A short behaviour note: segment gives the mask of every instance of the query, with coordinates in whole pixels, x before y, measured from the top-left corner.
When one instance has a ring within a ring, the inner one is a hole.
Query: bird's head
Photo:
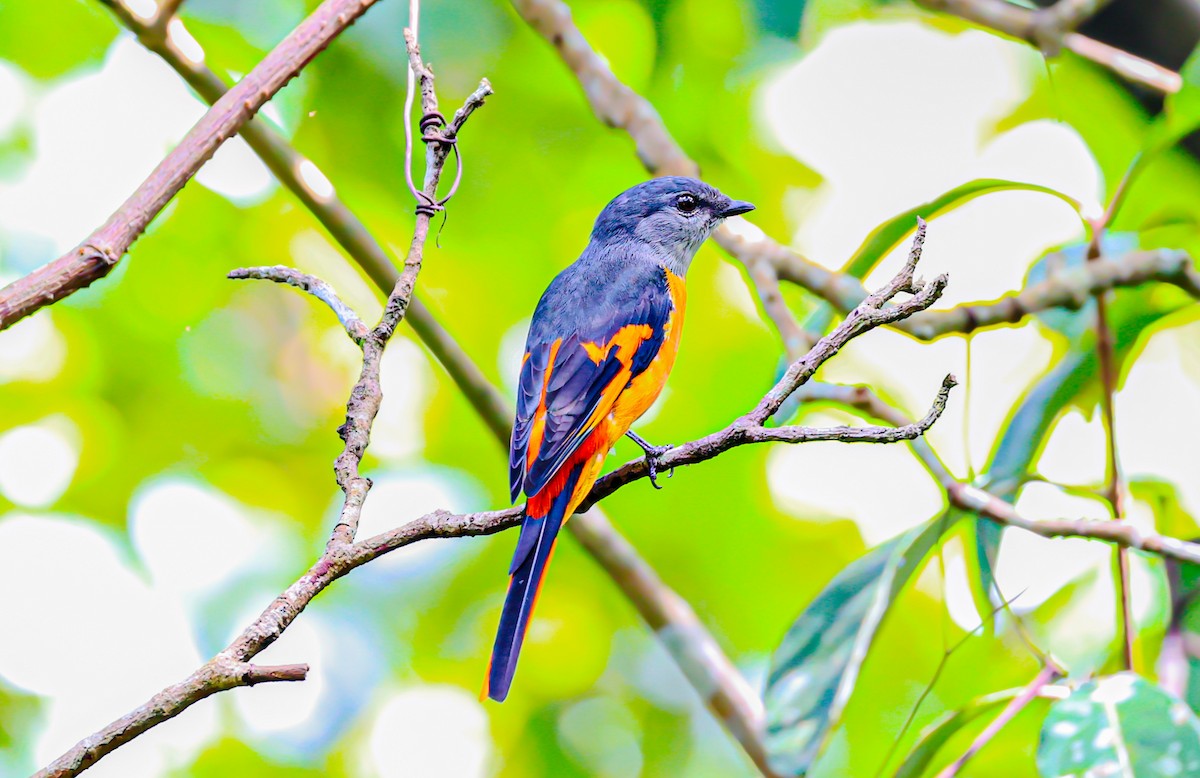
[[[592,242],[609,248],[621,247],[626,243],[646,248],[646,256],[665,264],[678,274],[683,275],[700,246],[726,217],[750,212],[756,206],[744,201],[733,200],[713,187],[695,178],[673,176],[653,179],[630,188],[611,201],[597,218],[592,234]]]

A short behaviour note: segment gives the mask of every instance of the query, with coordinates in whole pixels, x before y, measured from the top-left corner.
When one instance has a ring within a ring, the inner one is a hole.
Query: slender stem
[[[959,758],[938,773],[937,778],[952,778],[1013,719],[1031,702],[1038,697],[1041,690],[1063,676],[1063,670],[1051,661],[1044,666],[1032,682],[1024,688],[980,734]]]
[[[1105,498],[1110,505],[1113,520],[1120,521],[1125,517],[1124,488],[1117,444],[1114,402],[1118,380],[1114,336],[1108,314],[1108,292],[1097,292],[1093,297],[1096,307],[1095,325],[1097,354],[1099,363],[1102,390],[1100,399],[1106,444],[1106,479]],[[1132,609],[1130,556],[1127,548],[1119,547],[1116,552],[1117,599],[1115,616],[1120,638],[1123,665],[1126,670],[1133,670],[1136,632]],[[1138,165],[1136,160],[1122,179],[1102,217],[1093,224],[1087,255],[1089,265],[1101,259],[1105,232],[1118,210]]]

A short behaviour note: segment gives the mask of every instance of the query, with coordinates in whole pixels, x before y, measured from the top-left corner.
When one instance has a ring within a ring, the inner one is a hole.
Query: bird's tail
[[[549,509],[543,516],[530,515],[528,506],[510,569],[510,583],[502,611],[483,694],[501,703],[507,697],[514,675],[519,654],[548,564],[553,553],[559,531],[566,519],[572,497],[582,469],[581,465],[575,465],[562,483],[562,488],[550,502]]]

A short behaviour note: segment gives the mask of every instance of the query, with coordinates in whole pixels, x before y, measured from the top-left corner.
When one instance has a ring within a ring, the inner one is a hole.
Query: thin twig
[[[952,778],[957,775],[964,765],[992,740],[1005,726],[1031,702],[1038,697],[1042,689],[1064,675],[1064,671],[1053,662],[1049,661],[1030,684],[1026,686],[980,734],[962,755],[938,774],[937,778]]]
[[[318,53],[377,1],[373,0],[326,0],[225,95],[221,97],[114,214],[75,249],[0,290],[0,330],[43,307],[72,294],[108,274],[157,215],[225,141],[238,131],[268,100],[303,69]]]
[[[278,265],[241,268],[228,273],[228,278],[236,280],[243,279],[269,280],[294,286],[326,303],[333,311],[351,339],[359,346],[370,333],[370,329],[349,306],[344,303],[329,284],[321,279],[286,266]]]
[[[817,428],[796,425],[769,427],[753,422],[755,411],[738,419],[722,430],[671,449],[658,457],[657,466],[661,470],[695,464],[709,460],[733,448],[749,444],[768,442],[780,442],[792,444],[823,441],[837,441],[849,443],[890,443],[913,440],[920,437],[939,419],[945,408],[951,389],[958,384],[953,375],[947,375],[943,381],[928,413],[921,420],[897,427],[878,426]],[[599,479],[588,496],[581,504],[581,510],[585,510],[597,501],[606,498],[619,488],[649,475],[645,458],[630,461]]]
[[[1176,92],[1181,88],[1182,81],[1179,75],[1145,59],[1099,42],[1073,31],[1090,13],[1106,2],[1073,2],[1064,7],[1074,8],[1058,17],[1053,9],[1032,10],[1001,0],[917,0],[918,4],[932,10],[952,14],[974,23],[1028,42],[1050,55],[1057,53],[1059,47],[1064,47],[1076,54],[1108,69],[1125,79],[1165,94]]]
[[[1114,521],[1121,521],[1125,515],[1123,482],[1116,435],[1114,401],[1117,388],[1117,371],[1114,335],[1108,316],[1108,292],[1099,292],[1093,295],[1096,306],[1095,322],[1096,346],[1100,370],[1102,392],[1100,400],[1106,441],[1106,480],[1105,499],[1109,504]],[[1135,632],[1131,594],[1131,573],[1128,549],[1118,547],[1116,555],[1117,577],[1117,619],[1124,669],[1133,670]],[[1104,235],[1121,202],[1122,195],[1130,178],[1126,175],[1101,219],[1094,224],[1087,254],[1088,264],[1100,260]]]

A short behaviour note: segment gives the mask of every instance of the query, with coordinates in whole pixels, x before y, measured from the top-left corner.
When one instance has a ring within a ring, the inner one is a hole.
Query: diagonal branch
[[[339,298],[332,286],[321,279],[286,266],[278,266],[241,268],[230,272],[228,278],[236,280],[250,279],[261,280],[268,280],[293,286],[319,299],[331,308],[351,339],[361,347],[371,331],[352,309]]]
[[[1157,249],[1132,252],[1120,258],[1102,257],[1079,266],[1055,270],[1047,279],[990,301],[964,303],[949,309],[923,312],[891,326],[922,340],[932,340],[948,334],[963,334],[991,326],[1018,323],[1030,315],[1054,308],[1079,309],[1095,294],[1121,287],[1135,287],[1146,283],[1157,282],[1173,285],[1194,298],[1200,299],[1200,277],[1189,254],[1179,250]],[[853,309],[868,294],[859,281],[814,265],[780,246],[765,261],[775,266],[779,279],[809,288],[842,313]]]
[[[1040,670],[1037,676],[1012,699],[995,719],[980,733],[963,754],[939,773],[937,778],[955,778],[968,761],[972,759],[1014,718],[1031,702],[1039,696],[1044,688],[1066,675],[1066,671],[1048,658],[1046,665]]]
[[[1179,74],[1150,61],[1075,32],[1074,29],[1112,0],[1061,0],[1052,7],[1043,9],[1029,9],[1001,0],[915,0],[919,4],[931,10],[952,14],[974,23],[1028,42],[1053,57],[1061,47],[1110,70],[1125,79],[1165,94],[1177,92],[1183,84]]]
[[[225,141],[239,130],[269,99],[301,71],[318,53],[377,1],[373,0],[326,0],[262,60],[248,75],[216,102],[138,188],[106,222],[67,254],[0,289],[0,329],[85,287],[108,274],[157,215]]]
[[[952,505],[1002,526],[1015,527],[1047,538],[1074,537],[1098,540],[1184,562],[1200,564],[1200,544],[1153,533],[1144,533],[1125,521],[1079,519],[1035,520],[1019,514],[1012,504],[981,488],[957,480],[923,440],[913,441],[916,454],[946,493]],[[834,402],[863,411],[866,415],[899,427],[912,423],[903,413],[885,403],[866,387],[822,385],[809,385],[802,390],[806,400]]]
[[[915,440],[927,432],[943,413],[951,390],[958,383],[953,375],[947,375],[944,380],[927,415],[917,422],[908,422],[902,426],[886,427],[879,426],[818,428],[796,425],[769,427],[758,425],[751,420],[753,412],[717,432],[674,448],[659,457],[657,464],[660,470],[694,464],[709,460],[733,448],[749,444],[768,442],[780,442],[792,444],[825,441],[837,441],[849,443],[890,443]],[[629,462],[599,479],[582,504],[583,510],[628,484],[648,476],[647,464],[644,458]]]

